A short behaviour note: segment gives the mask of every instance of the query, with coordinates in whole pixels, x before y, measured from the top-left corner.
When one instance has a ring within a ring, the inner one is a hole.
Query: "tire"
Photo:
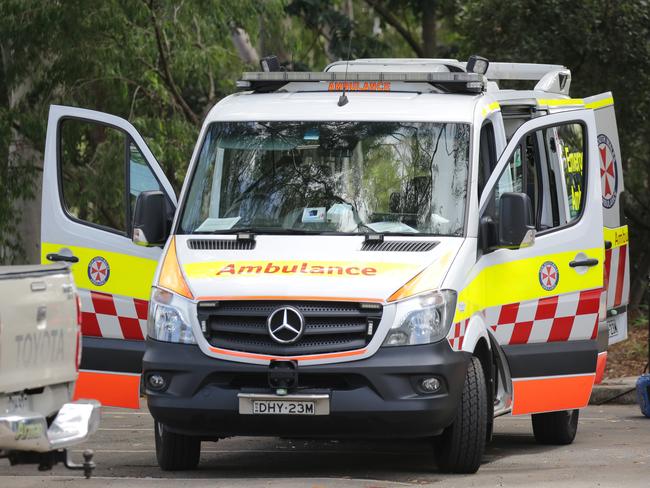
[[[579,415],[579,410],[575,410],[561,411],[537,414],[532,414],[532,423],[534,435],[536,440],[539,444],[550,445],[564,445],[571,444],[576,437]]]
[[[164,425],[159,422],[155,422],[155,441],[156,455],[159,466],[163,471],[171,471],[188,470],[196,468],[200,460],[201,443],[200,439],[180,434],[170,432]]]
[[[479,469],[485,448],[487,434],[488,414],[488,396],[483,369],[478,358],[472,357],[468,367],[462,392],[461,399],[454,422],[448,427],[443,432],[434,442],[437,463],[441,471],[452,473],[474,473]]]

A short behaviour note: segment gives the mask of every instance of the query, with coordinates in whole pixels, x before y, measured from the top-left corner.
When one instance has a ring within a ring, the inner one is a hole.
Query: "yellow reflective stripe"
[[[482,110],[482,114],[484,118],[485,117],[489,114],[495,111],[500,110],[500,104],[497,102],[491,102],[486,108],[485,106]]]
[[[72,264],[71,268],[77,287],[107,293],[133,297],[149,301],[151,287],[157,264],[157,260],[150,259],[85,247],[71,246],[66,244],[42,243],[41,248],[41,262],[45,264],[50,262],[45,258],[48,253],[57,253],[63,248],[70,249],[74,255],[79,258],[79,263]],[[104,285],[98,286],[91,282],[88,275],[88,267],[92,259],[98,256],[104,258],[108,263],[110,270],[109,278]]]
[[[628,244],[629,239],[628,232],[628,225],[614,228],[603,227],[604,235],[604,240],[612,243],[612,248],[619,247]]]
[[[594,109],[602,108],[608,106],[613,105],[614,103],[613,97],[609,97],[591,102],[585,104],[585,108]]]
[[[599,259],[598,265],[588,268],[584,274],[580,274],[568,265],[578,253],[576,250],[566,252],[510,261],[485,268],[459,293],[457,309],[454,318],[455,322],[468,318],[478,312],[487,308],[563,294],[603,287],[603,277],[604,248],[595,248],[583,251],[591,258]],[[547,261],[552,261],[559,269],[559,278],[556,287],[552,290],[548,291],[541,287],[539,273],[542,264]]]
[[[543,106],[553,107],[562,106],[573,106],[584,105],[584,99],[537,99],[538,105]]]

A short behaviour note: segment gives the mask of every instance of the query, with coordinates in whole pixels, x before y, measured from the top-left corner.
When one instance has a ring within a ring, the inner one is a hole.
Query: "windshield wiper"
[[[285,235],[309,235],[319,233],[319,232],[301,229],[281,228],[246,227],[239,228],[221,229],[218,230],[202,232],[193,232],[199,234],[229,235],[236,234],[239,236],[241,234],[252,234],[253,236],[256,234]]]

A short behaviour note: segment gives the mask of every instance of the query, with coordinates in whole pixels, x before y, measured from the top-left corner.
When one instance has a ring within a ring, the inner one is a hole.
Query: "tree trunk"
[[[260,58],[258,52],[252,44],[249,35],[244,29],[233,24],[231,24],[231,38],[241,60],[245,63],[257,67]]]
[[[36,177],[31,180],[31,188],[27,191],[19,192],[23,194],[32,194],[32,198],[27,197],[17,199],[13,204],[13,212],[19,217],[15,230],[16,235],[14,240],[17,244],[22,244],[23,256],[17,255],[6,249],[1,250],[0,255],[10,263],[17,264],[24,262],[30,264],[40,263],[40,235],[42,170],[43,154],[35,148],[27,138],[20,132],[19,128],[12,128],[7,157],[7,165],[11,168],[18,168],[28,174],[34,172]],[[9,111],[18,111],[32,89],[34,82],[32,77],[27,76],[11,86],[7,86],[7,99]],[[0,45],[2,68],[5,73],[10,72],[12,65],[11,46],[7,44]],[[26,177],[23,181],[30,181]]]
[[[433,58],[436,54],[436,0],[422,0],[422,35],[423,57],[428,58]]]
[[[650,252],[645,252],[641,258],[638,267],[634,273],[630,270],[634,278],[631,283],[630,289],[629,306],[630,309],[636,309],[642,302],[648,287],[648,274],[650,271]],[[631,261],[631,267],[634,265]]]
[[[42,170],[43,154],[37,150],[17,130],[12,130],[12,140],[9,153],[9,164],[13,166],[22,166],[38,168],[33,177],[31,190],[33,197],[16,200],[13,210],[21,217],[16,229],[18,239],[22,242],[25,263],[30,264],[40,263],[40,240],[41,206]]]

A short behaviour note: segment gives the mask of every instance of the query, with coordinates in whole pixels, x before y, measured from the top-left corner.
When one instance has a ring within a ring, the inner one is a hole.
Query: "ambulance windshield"
[[[209,127],[194,171],[182,214],[180,233],[229,233],[244,230],[260,233],[368,234],[377,233],[459,236],[463,234],[468,179],[470,128],[468,124],[452,123],[364,122],[283,122],[218,122]]]

